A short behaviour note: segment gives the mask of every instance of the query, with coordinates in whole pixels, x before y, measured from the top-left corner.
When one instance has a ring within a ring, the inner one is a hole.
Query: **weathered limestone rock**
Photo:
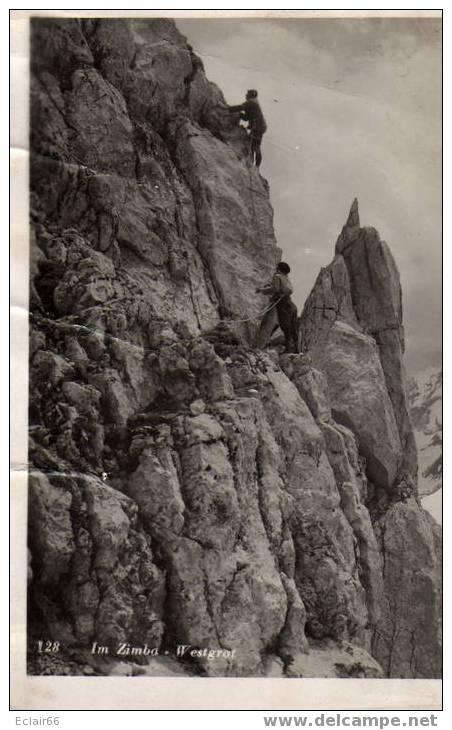
[[[398,272],[389,249],[375,230],[360,227],[357,201],[355,201],[336,245],[336,256],[332,264],[322,271],[305,305],[301,324],[302,340],[309,351],[305,356],[326,376],[331,413],[336,424],[330,422],[325,411],[321,425],[341,495],[341,506],[355,532],[358,541],[363,582],[366,586],[369,614],[373,628],[373,651],[388,676],[439,676],[439,658],[440,585],[438,537],[429,517],[411,497],[416,488],[417,460],[413,434],[408,414],[403,359],[403,333],[401,291]],[[422,619],[406,607],[412,600],[431,613],[427,621],[428,646],[422,658],[417,653],[419,625]],[[340,423],[342,430],[351,432],[358,448],[357,458],[347,459],[338,429]],[[319,397],[313,398],[312,385],[305,397],[316,418],[320,407]],[[418,567],[422,589],[412,572],[412,560]],[[355,471],[358,458],[367,476]],[[297,376],[297,386],[303,393],[303,379]],[[420,543],[410,548],[411,536]],[[373,525],[370,521],[366,503],[371,510]],[[342,286],[334,286],[339,279]]]
[[[441,675],[441,582],[440,529],[431,517],[412,497],[405,503],[398,502],[390,507],[377,526],[377,533],[384,558],[384,576],[386,599],[382,617],[376,628],[373,652],[381,664],[386,674],[393,677],[437,677]]]
[[[234,318],[247,318],[265,307],[266,300],[255,292],[257,285],[267,282],[274,270],[276,249],[272,223],[272,210],[268,206],[267,192],[262,179],[254,168],[243,165],[237,170],[237,154],[229,147],[226,154],[224,144],[207,131],[196,129],[188,122],[178,125],[174,133],[178,165],[190,185],[195,203],[201,254],[212,276],[216,294],[226,310],[234,313]]]
[[[332,262],[328,267],[321,269],[316,282],[305,303],[301,319],[301,338],[303,349],[311,351],[316,344],[324,342],[328,337],[329,331],[336,320],[346,323],[360,331],[352,303],[349,276],[345,262],[342,256],[336,255]]]
[[[366,457],[369,479],[389,490],[398,475],[402,460],[402,450],[392,405],[388,395],[376,345],[371,338],[358,332],[347,324],[337,321],[331,329],[324,349],[313,357],[315,363],[324,373],[328,382],[328,388],[333,416],[335,420],[351,429],[359,442],[360,451]]]
[[[222,92],[206,79],[202,63],[170,20],[35,19],[32,34],[31,301],[30,382],[30,633],[65,641],[65,659],[31,662],[31,671],[62,673],[176,674],[220,676],[439,676],[438,545],[432,526],[412,495],[416,471],[404,391],[402,318],[397,270],[387,247],[373,230],[360,228],[356,203],[341,235],[333,263],[321,271],[301,317],[303,356],[252,350],[256,323],[246,322],[266,305],[254,289],[269,276],[280,254],[275,242],[267,183],[246,158],[247,136],[224,108]],[[158,648],[161,654],[143,665],[88,658],[93,640],[111,647],[121,641]],[[221,656],[173,655],[180,643],[196,650],[215,649]]]
[[[170,452],[159,449],[156,454],[146,449],[141,455],[139,466],[128,481],[127,489],[129,494],[139,506],[140,512],[145,519],[160,525],[177,534],[181,533],[184,523],[184,504],[181,493],[177,472]]]
[[[280,359],[280,364],[289,379],[293,382],[309,409],[313,417],[317,420],[329,421],[331,418],[331,406],[328,399],[328,388],[326,379],[323,373],[313,368],[298,356],[288,355],[283,355]]]
[[[406,376],[403,364],[404,336],[402,317],[402,295],[398,270],[388,245],[380,239],[378,232],[372,228],[360,228],[358,209],[358,204],[355,199],[348,220],[336,244],[336,253],[343,256],[348,270],[354,310],[360,326],[376,340],[388,391],[392,402],[404,455],[404,466],[415,478],[417,474],[417,460],[416,449],[407,406]]]
[[[58,583],[59,579],[69,571],[69,566],[74,550],[74,544],[70,513],[72,498],[70,493],[54,487],[49,481],[44,474],[32,473],[29,480],[29,503],[30,539],[33,553],[38,559],[34,566],[34,573],[39,572],[39,579],[42,584]]]

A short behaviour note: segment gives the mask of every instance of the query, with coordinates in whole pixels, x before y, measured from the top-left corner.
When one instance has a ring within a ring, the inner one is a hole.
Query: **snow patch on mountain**
[[[442,371],[433,365],[417,373],[410,381],[408,391],[411,417],[413,425],[418,452],[419,468],[419,493],[423,496],[433,494],[442,487]]]

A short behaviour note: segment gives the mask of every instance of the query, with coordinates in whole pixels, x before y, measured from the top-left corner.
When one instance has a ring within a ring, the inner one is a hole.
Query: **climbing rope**
[[[225,320],[229,324],[240,323],[244,323],[254,321],[273,309],[283,299],[282,295],[278,300],[274,302],[268,307],[262,311],[251,317],[243,319]]]
[[[145,353],[156,352],[159,348],[151,348],[143,346],[115,336],[107,332],[95,329],[86,325],[71,323],[70,326],[77,330],[83,330],[89,333],[96,333],[100,335],[105,339],[125,343],[130,347],[138,349]],[[276,307],[283,297],[281,297],[261,312],[252,317],[232,320],[219,320],[224,321],[228,324],[234,324],[250,322],[255,320],[261,317]],[[60,320],[67,318],[61,318],[58,320],[53,320],[34,313],[30,312],[30,317],[38,322],[43,322],[58,327],[62,327],[69,326]],[[200,339],[206,336],[207,332],[201,332],[200,334],[191,336],[191,340],[195,340]],[[71,319],[82,314],[83,312],[76,315],[71,315]],[[114,301],[124,301],[122,300],[111,300]],[[92,306],[90,309],[96,308]]]
[[[30,312],[31,318],[36,320],[53,324],[56,326],[60,325],[64,326],[65,322],[81,316],[87,312],[102,307],[107,307],[113,304],[126,301],[135,301],[138,299],[146,300],[143,294],[136,297],[130,297],[118,298],[105,303],[94,305],[72,315],[68,315],[54,319],[47,318],[37,314]],[[274,308],[283,299],[282,295],[278,300],[272,302],[270,306],[250,317],[235,319],[220,319],[220,321],[224,321],[228,324],[244,323],[254,321],[260,318]],[[87,329],[91,329],[86,325],[75,324],[71,326]],[[206,317],[206,319],[216,320],[218,316],[212,317]],[[196,337],[204,337],[203,333]]]

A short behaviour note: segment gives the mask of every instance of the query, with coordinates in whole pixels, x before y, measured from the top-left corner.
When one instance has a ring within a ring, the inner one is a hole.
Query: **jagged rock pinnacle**
[[[344,228],[356,227],[360,227],[359,211],[358,204],[358,200],[359,199],[355,198],[350,209],[347,221]]]
[[[348,245],[352,242],[359,231],[360,225],[358,203],[358,199],[355,198],[350,209],[347,220],[336,243],[336,254],[341,254]]]

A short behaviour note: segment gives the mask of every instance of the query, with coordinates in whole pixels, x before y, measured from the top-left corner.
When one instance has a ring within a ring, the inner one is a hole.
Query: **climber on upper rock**
[[[241,119],[248,122],[251,158],[253,163],[259,168],[262,161],[261,144],[263,135],[267,128],[265,120],[259,103],[257,99],[258,93],[255,89],[247,90],[245,103],[234,106],[228,106],[229,112],[241,112]]]
[[[275,273],[269,285],[256,289],[256,293],[270,294],[274,305],[263,317],[257,337],[256,347],[263,348],[268,344],[273,333],[279,325],[284,334],[286,352],[298,353],[298,327],[297,308],[291,298],[293,288],[289,278],[290,267],[286,262],[281,262],[277,265]]]

